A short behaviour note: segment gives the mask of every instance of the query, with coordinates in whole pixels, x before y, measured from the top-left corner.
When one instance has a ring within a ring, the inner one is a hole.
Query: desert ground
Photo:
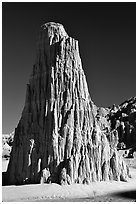
[[[136,202],[136,160],[137,159],[134,158],[130,159],[125,159],[130,168],[130,170],[131,178],[127,181],[129,182],[118,182],[114,181],[110,182],[95,182],[89,185],[85,185],[77,184],[73,185],[61,186],[57,184],[45,184],[14,186],[3,186],[2,189],[2,201],[5,202],[60,202]],[[2,171],[5,172],[7,168],[8,162],[8,160],[4,159],[2,161]]]

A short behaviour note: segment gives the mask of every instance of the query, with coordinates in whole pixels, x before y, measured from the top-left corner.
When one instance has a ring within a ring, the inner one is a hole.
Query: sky
[[[117,105],[128,99],[136,94],[136,6],[135,2],[130,3],[128,2],[103,3],[99,2],[92,2],[86,3],[82,2],[62,3],[49,2],[41,3],[32,2],[30,3],[24,2],[12,3],[8,2],[6,3],[2,3],[2,133],[11,133],[17,126],[21,116],[25,101],[26,85],[28,83],[35,59],[36,51],[36,43],[41,25],[49,21],[61,23],[70,37],[76,38],[79,42],[80,55],[82,60],[82,64],[86,77],[91,98],[96,105],[101,107],[111,107],[113,103]]]

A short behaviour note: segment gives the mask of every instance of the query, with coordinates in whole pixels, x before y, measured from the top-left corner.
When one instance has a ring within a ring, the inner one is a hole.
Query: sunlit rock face
[[[41,28],[37,48],[37,52],[35,62],[31,76],[27,85],[25,105],[22,114],[21,118],[15,131],[14,142],[7,173],[9,184],[44,183],[55,182],[61,184],[84,183],[88,183],[96,181],[119,180],[126,180],[128,175],[128,170],[123,162],[118,156],[116,148],[118,141],[117,131],[111,131],[110,124],[105,116],[98,116],[97,108],[92,101],[88,92],[88,88],[79,53],[78,41],[68,36],[64,28],[60,23],[45,23]]]
[[[3,134],[2,137],[2,156],[3,158],[7,158],[10,157],[10,153],[11,151],[14,138],[14,132],[13,132],[9,134]]]

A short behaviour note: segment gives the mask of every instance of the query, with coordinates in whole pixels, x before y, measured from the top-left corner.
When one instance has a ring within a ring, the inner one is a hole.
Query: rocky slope
[[[122,143],[127,147],[125,148],[136,147],[136,97],[132,97],[124,102],[118,106],[113,106],[113,107],[110,111],[111,128],[114,129],[118,130],[119,142],[118,148]]]
[[[136,97],[133,97],[116,106],[115,104],[111,107],[113,108],[97,108],[97,116],[104,124],[104,120],[106,124],[106,119],[107,119],[110,125],[110,131],[117,131],[118,137],[118,149],[122,149],[124,148],[128,149],[129,148],[134,148],[135,150],[136,144]]]
[[[116,129],[112,129],[107,116],[103,115],[99,118],[100,112],[91,99],[89,94],[86,80],[79,53],[78,41],[68,36],[62,25],[57,23],[47,23],[42,26],[38,42],[35,64],[27,87],[25,104],[19,124],[15,130],[14,141],[9,164],[7,174],[9,184],[44,183],[55,182],[60,184],[83,183],[89,183],[94,181],[111,180],[126,180],[129,174],[126,166],[117,153],[118,133]]]

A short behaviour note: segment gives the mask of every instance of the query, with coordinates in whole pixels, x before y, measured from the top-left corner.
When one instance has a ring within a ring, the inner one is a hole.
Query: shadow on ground
[[[8,183],[7,172],[2,172],[2,186],[4,186],[8,185]]]
[[[133,191],[125,191],[113,194],[116,195],[114,196],[125,198],[131,199],[135,199],[136,201],[136,190],[131,190]]]

